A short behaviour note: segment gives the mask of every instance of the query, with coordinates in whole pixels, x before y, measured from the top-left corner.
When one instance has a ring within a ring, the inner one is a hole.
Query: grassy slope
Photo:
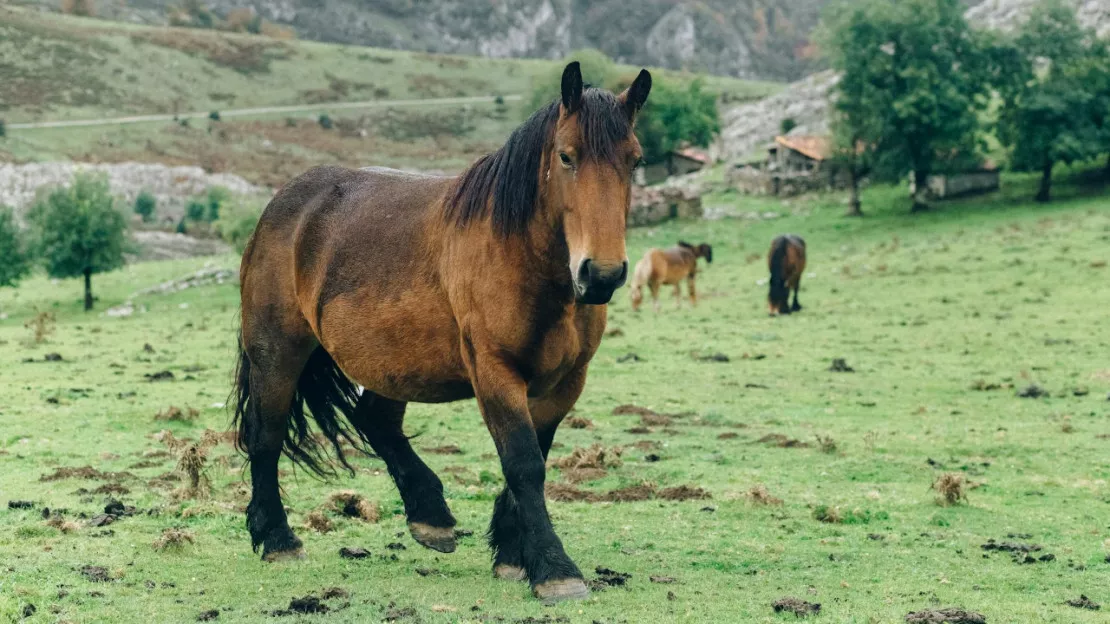
[[[373,526],[336,518],[337,531],[322,535],[299,529],[311,557],[296,566],[262,565],[250,551],[243,523],[239,462],[225,445],[215,450],[213,500],[178,504],[145,483],[174,464],[135,469],[124,501],[161,514],[124,519],[104,538],[88,527],[68,535],[44,526],[37,511],[0,511],[0,547],[8,572],[0,598],[0,615],[11,616],[33,602],[42,621],[190,621],[202,610],[221,608],[220,622],[254,621],[261,611],[284,608],[291,597],[337,585],[351,591],[351,607],[312,621],[373,621],[394,608],[413,607],[422,622],[477,621],[479,617],[568,617],[572,622],[709,621],[793,621],[773,614],[769,603],[786,594],[822,603],[822,622],[894,622],[911,610],[956,604],[983,612],[990,622],[1097,622],[1103,616],[1061,604],[1083,593],[1104,604],[1109,601],[1107,453],[1110,327],[1104,321],[1110,293],[1105,287],[1110,233],[1106,199],[1061,185],[1062,201],[1039,207],[1012,198],[1031,194],[1030,181],[1006,180],[1013,196],[948,204],[936,213],[910,217],[888,188],[867,191],[868,219],[842,219],[842,205],[819,201],[770,202],[723,195],[710,200],[790,213],[777,221],[680,222],[629,234],[630,257],[680,238],[714,243],[716,260],[699,278],[702,306],[632,314],[623,290],[611,308],[611,324],[625,334],[604,340],[578,411],[595,429],[562,429],[554,457],[593,443],[627,446],[645,438],[662,442],[661,461],[646,463],[643,450],[627,449],[623,466],[583,488],[598,491],[648,480],[664,486],[692,484],[708,488],[714,500],[615,504],[551,503],[552,514],[570,553],[588,573],[600,565],[633,574],[627,588],[596,593],[588,603],[544,608],[528,597],[526,586],[490,580],[487,553],[480,538],[502,479],[474,402],[410,409],[409,433],[420,433],[418,448],[458,443],[465,454],[424,456],[441,475],[461,527],[477,532],[448,557],[423,550],[406,537],[398,496],[378,461],[358,460],[358,478],[327,485],[288,475],[283,482],[295,527],[333,490],[352,487],[381,503],[385,519]],[[60,465],[123,471],[160,445],[149,436],[167,426],[180,438],[227,425],[223,409],[235,341],[236,290],[232,285],[139,299],[146,312],[121,320],[79,312],[80,284],[35,278],[16,291],[0,290],[0,342],[2,499],[26,499],[76,512],[97,513],[105,498],[72,493],[99,481],[38,481]],[[811,256],[799,316],[766,318],[763,254],[769,237],[784,230],[806,235]],[[199,266],[198,261],[136,265],[95,279],[101,310],[139,288]],[[694,426],[689,418],[644,436],[626,432],[638,419],[609,414],[625,402],[669,412],[694,411],[707,426]],[[965,506],[938,507],[928,486],[940,474],[929,458],[979,484]],[[1022,566],[979,545],[1025,532],[1057,560]],[[35,307],[56,311],[59,328],[46,344],[28,347],[22,323]],[[155,553],[150,545],[165,527],[185,526],[198,541],[180,553]],[[812,443],[817,434],[833,437],[838,451],[769,447],[754,442],[774,432]],[[813,505],[871,514],[867,524],[822,524],[813,519]],[[1020,387],[1035,381],[1052,392],[1049,399],[1018,399],[1012,389],[972,391],[976,380]],[[197,424],[167,424],[151,417],[171,404],[201,408]],[[786,502],[778,508],[753,505],[743,494],[758,483]],[[84,564],[105,565],[119,581],[93,585],[75,571]],[[366,546],[375,557],[359,563],[338,558],[340,546]],[[729,363],[696,363],[691,351],[725,353]],[[176,382],[147,383],[142,375],[163,369],[175,371]],[[55,350],[66,358],[62,363],[19,363]],[[846,357],[853,374],[828,372],[833,357]],[[674,576],[676,585],[651,584],[649,575]],[[617,364],[628,351],[640,354],[641,363]],[[435,568],[438,573],[422,578],[415,568]]]
[[[5,61],[5,79],[0,81],[0,116],[10,123],[164,113],[185,112],[319,103],[319,113],[328,112],[327,102],[445,97],[527,93],[535,75],[546,75],[554,61],[457,57],[301,41],[285,41],[204,30],[154,28],[0,7],[0,57]],[[301,128],[289,129],[281,114],[265,119],[227,121],[210,128],[206,122],[194,122],[191,130],[165,123],[71,129],[10,130],[8,139],[0,139],[0,160],[134,160],[201,165],[214,171],[231,170],[256,180],[275,184],[318,162],[459,168],[476,155],[498,145],[518,121],[517,110],[501,116],[490,115],[489,107],[479,107],[473,129],[461,136],[427,136],[414,140],[344,137],[321,130],[313,121],[317,114],[300,114]],[[708,77],[708,85],[735,98],[757,97],[777,90],[777,84]],[[361,113],[349,110],[340,116],[358,118]],[[678,72],[657,70],[664,76],[680,77]]]

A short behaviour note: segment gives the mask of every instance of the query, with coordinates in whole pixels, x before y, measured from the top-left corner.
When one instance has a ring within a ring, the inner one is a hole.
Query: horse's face
[[[635,115],[645,101],[651,86],[650,74],[643,70],[631,86],[618,96],[592,89],[584,93],[578,63],[571,63],[563,73],[561,109],[546,167],[548,197],[562,217],[563,229],[569,254],[569,266],[576,302],[587,304],[607,304],[611,299],[614,291],[626,282],[628,270],[625,242],[626,221],[629,209],[632,174],[643,153],[633,131]]]

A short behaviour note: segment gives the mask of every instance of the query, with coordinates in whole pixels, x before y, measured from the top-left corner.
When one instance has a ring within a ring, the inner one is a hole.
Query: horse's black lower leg
[[[798,293],[800,289],[800,285],[795,287],[794,292],[793,301],[791,309],[794,312],[800,311],[802,308],[798,300]]]
[[[250,374],[250,400],[243,419],[241,435],[249,458],[252,481],[252,497],[247,509],[247,525],[255,552],[261,545],[263,559],[268,561],[303,557],[302,543],[291,531],[281,498],[278,479],[278,463],[285,437],[290,404],[294,393],[295,376],[290,380],[283,380],[256,368]]]
[[[545,461],[536,432],[529,426],[521,426],[509,433],[500,446],[502,467],[507,483],[508,493],[504,499],[500,526],[491,527],[492,531],[503,531],[495,537],[498,551],[507,562],[518,558],[537,596],[543,599],[579,598],[587,594],[579,569],[566,553],[559,538],[555,533],[547,511],[544,497]],[[510,521],[515,514],[515,525]]]
[[[446,553],[453,552],[457,546],[453,527],[457,524],[444,499],[442,482],[415,452],[403,431],[403,421],[406,404],[364,391],[357,404],[352,424],[365,434],[373,450],[385,461],[388,471],[394,480],[403,501],[411,535],[417,542],[431,549]]]
[[[523,557],[523,535],[518,506],[510,488],[506,486],[496,500],[488,535],[489,543],[494,555],[493,572],[498,578],[517,581],[527,580]],[[537,431],[537,438],[544,461],[546,462],[556,429],[551,427]]]

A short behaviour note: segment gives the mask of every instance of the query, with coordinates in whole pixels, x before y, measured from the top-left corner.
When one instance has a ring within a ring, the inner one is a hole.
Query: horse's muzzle
[[[586,258],[580,265],[577,273],[574,277],[574,286],[577,302],[590,305],[601,305],[606,304],[610,301],[615,290],[626,282],[628,270],[628,262],[624,261],[619,265],[602,265]]]

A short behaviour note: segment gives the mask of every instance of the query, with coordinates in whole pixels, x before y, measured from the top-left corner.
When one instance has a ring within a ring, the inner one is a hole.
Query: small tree
[[[1048,0],[1037,5],[1013,42],[1011,51],[1002,47],[994,52],[994,60],[1002,68],[995,74],[999,78],[997,88],[1003,101],[998,120],[998,137],[1011,151],[1011,164],[1015,169],[1042,172],[1036,201],[1047,202],[1051,196],[1052,170],[1057,162],[1069,163],[1094,157],[1101,152],[1098,116],[1092,113],[1092,105],[1098,101],[1089,84],[1088,60],[1094,55],[1095,34],[1081,27],[1072,8],[1065,6],[1057,0]]]
[[[31,267],[26,247],[21,240],[20,230],[15,220],[12,208],[0,205],[0,287],[17,285],[18,281],[28,273]]]
[[[0,118],[0,138],[6,137],[6,125],[4,120]]]
[[[780,134],[785,135],[789,134],[793,129],[797,127],[797,123],[795,119],[791,117],[788,117],[781,120],[780,125]]]
[[[136,198],[134,206],[134,212],[140,216],[143,222],[149,222],[155,213],[157,201],[155,197],[150,193],[146,191],[142,191]]]
[[[721,130],[715,95],[703,90],[703,83],[699,78],[681,86],[655,80],[651,93],[636,122],[636,133],[643,150],[643,160],[648,163],[670,162],[669,154],[684,144],[706,147]]]
[[[87,312],[93,308],[91,281],[92,274],[109,271],[122,266],[127,227],[123,214],[116,209],[106,177],[78,174],[71,186],[54,189],[46,198],[35,204],[27,216],[33,230],[33,246],[44,263],[49,275],[57,278],[84,277],[85,290],[84,307]]]
[[[208,188],[207,195],[207,221],[214,222],[220,218],[221,206],[228,202],[232,196],[230,191],[227,188],[219,186],[213,186]]]
[[[186,205],[186,216],[189,221],[200,222],[204,220],[208,208],[208,204],[206,200],[202,198],[191,198]]]

